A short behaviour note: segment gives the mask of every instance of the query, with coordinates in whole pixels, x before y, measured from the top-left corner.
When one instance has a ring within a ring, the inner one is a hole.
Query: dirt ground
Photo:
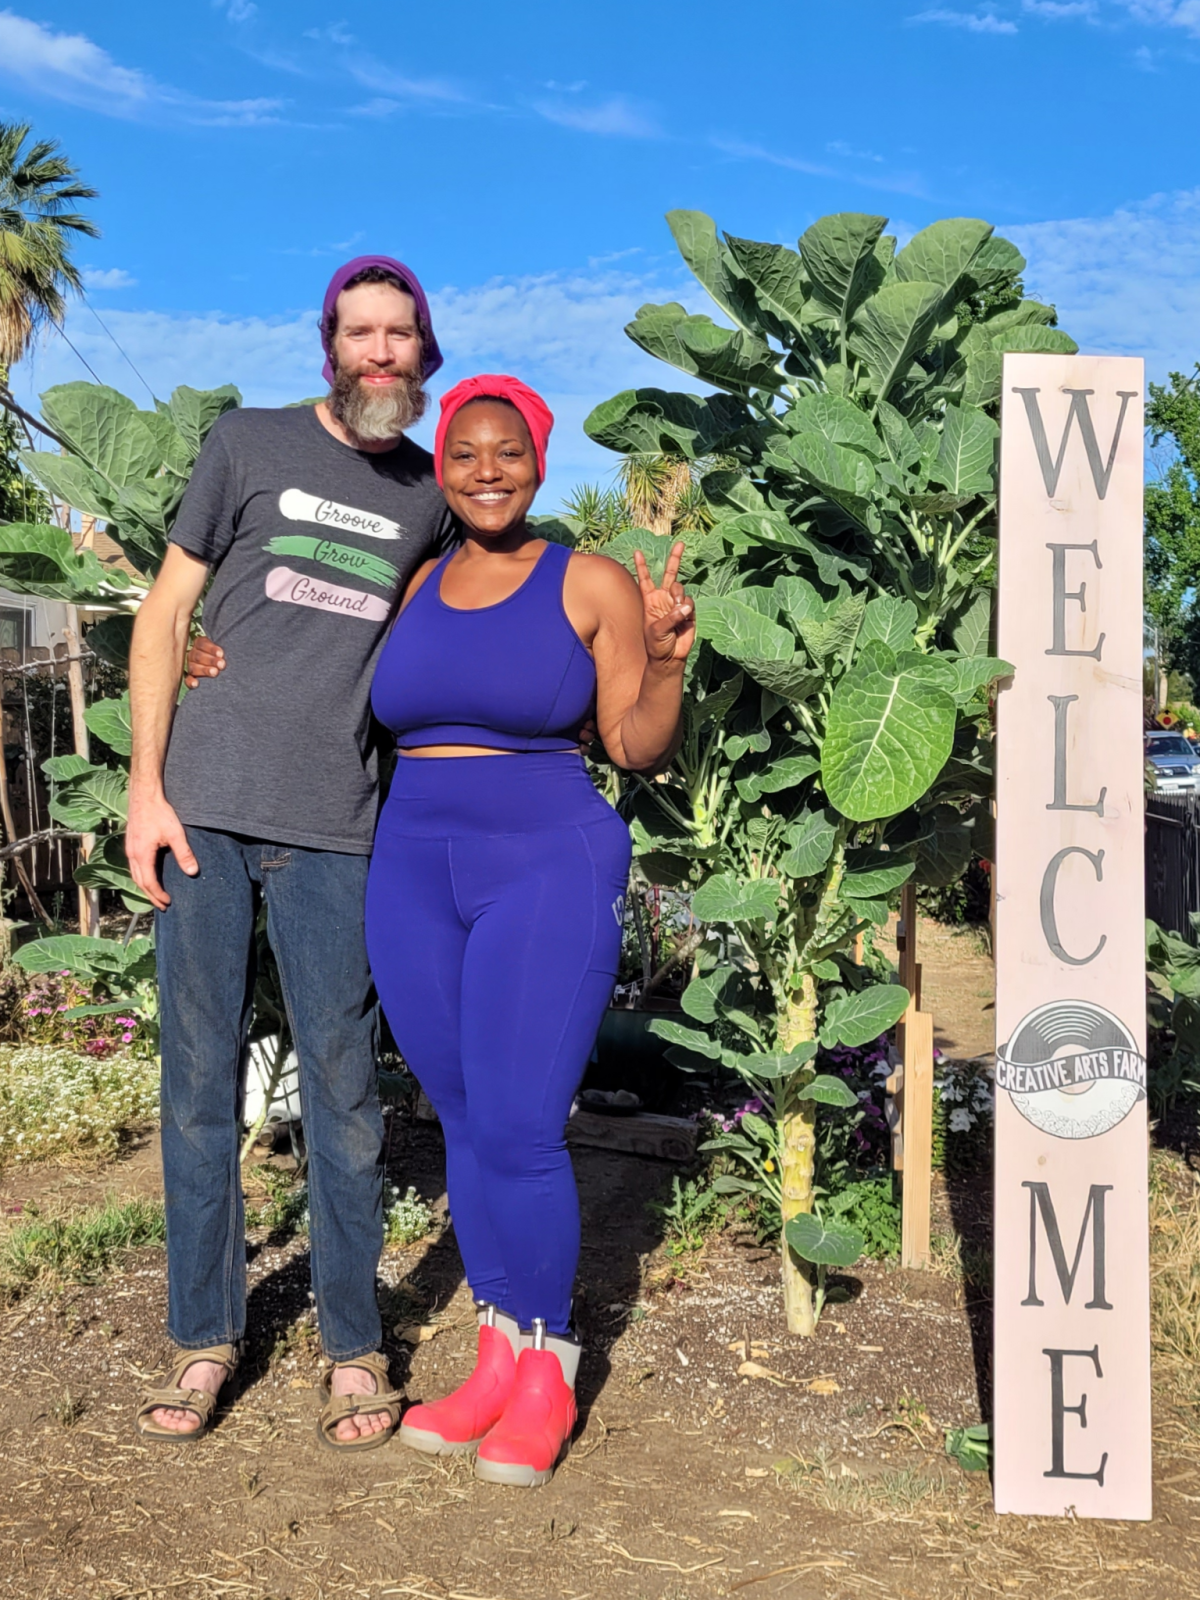
[[[409,1596],[424,1600],[676,1600],[685,1596],[894,1597],[905,1600],[974,1600],[975,1595],[1200,1597],[1200,1412],[1159,1375],[1155,1517],[1146,1525],[994,1517],[986,1475],[965,1473],[943,1454],[943,1427],[978,1421],[986,1398],[988,1304],[977,1264],[987,1239],[987,1186],[976,1179],[937,1193],[940,1269],[920,1274],[866,1264],[842,1277],[814,1341],[783,1333],[777,1259],[747,1235],[722,1233],[696,1255],[670,1258],[649,1202],[670,1182],[668,1166],[582,1148],[574,1152],[583,1208],[581,1421],[570,1457],[546,1489],[518,1492],[478,1483],[462,1459],[427,1460],[396,1445],[350,1460],[322,1450],[314,1434],[318,1356],[303,1241],[251,1236],[251,1344],[217,1430],[198,1447],[147,1446],[130,1429],[134,1395],[166,1355],[162,1252],[142,1250],[96,1284],[23,1300],[0,1319],[0,1448],[6,1492],[0,1504],[0,1596],[124,1600],[232,1596],[260,1600]],[[474,1320],[451,1232],[384,1256],[381,1292],[388,1327],[436,1330],[414,1347],[391,1337],[394,1374],[413,1399],[443,1394],[470,1370]],[[922,930],[926,1005],[935,1011],[943,1052],[970,1057],[990,1051],[990,964],[973,936]],[[6,1210],[29,1200],[57,1209],[159,1188],[153,1139],[145,1137],[106,1169],[20,1169],[2,1186]],[[438,1128],[395,1117],[390,1172],[444,1210],[442,1148]],[[748,1358],[766,1375],[738,1375]]]

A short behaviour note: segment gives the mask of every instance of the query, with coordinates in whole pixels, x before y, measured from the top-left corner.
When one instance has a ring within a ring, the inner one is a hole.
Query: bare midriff
[[[400,750],[399,754],[404,757],[415,758],[440,758],[475,756],[507,756],[518,755],[523,752],[485,747],[462,745],[439,745]],[[576,754],[579,750],[564,750],[549,753]]]

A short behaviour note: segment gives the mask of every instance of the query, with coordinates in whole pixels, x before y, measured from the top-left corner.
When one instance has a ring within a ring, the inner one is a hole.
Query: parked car
[[[1154,774],[1155,789],[1167,792],[1192,792],[1200,789],[1200,758],[1195,747],[1182,735],[1170,732],[1148,733],[1145,740],[1145,756]]]

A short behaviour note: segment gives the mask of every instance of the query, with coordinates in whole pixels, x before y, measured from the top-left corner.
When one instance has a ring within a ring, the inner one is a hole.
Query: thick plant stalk
[[[783,1228],[793,1216],[813,1211],[816,1103],[791,1099],[779,1112]],[[782,1241],[782,1273],[788,1331],[803,1336],[813,1336],[816,1326],[816,1309],[810,1269],[796,1257],[787,1242],[785,1231]],[[788,1001],[778,1018],[779,1047],[784,1053],[816,1038],[817,994],[815,979],[806,974],[798,995]]]

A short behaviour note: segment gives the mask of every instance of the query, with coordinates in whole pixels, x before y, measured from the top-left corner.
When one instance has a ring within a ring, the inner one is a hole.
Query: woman
[[[549,1480],[575,1422],[574,1383],[581,1350],[571,1330],[570,1300],[579,1247],[578,1202],[563,1130],[617,972],[630,853],[628,830],[592,784],[579,753],[578,729],[592,708],[608,755],[622,768],[649,772],[666,765],[678,743],[684,663],[694,638],[694,609],[676,579],[683,546],[673,547],[659,588],[638,555],[638,582],[606,556],[577,554],[539,539],[525,521],[544,473],[552,416],[539,396],[512,377],[477,377],[445,395],[434,449],[438,479],[465,535],[461,547],[415,572],[373,682],[374,714],[396,734],[400,757],[377,831],[366,900],[368,948],[378,991],[400,1049],[439,1114],[446,1139],[449,1209],[480,1318],[477,1365],[467,1384],[442,1401],[409,1409],[399,1432],[404,1442],[431,1453],[477,1450],[476,1475],[498,1483],[533,1485]]]

